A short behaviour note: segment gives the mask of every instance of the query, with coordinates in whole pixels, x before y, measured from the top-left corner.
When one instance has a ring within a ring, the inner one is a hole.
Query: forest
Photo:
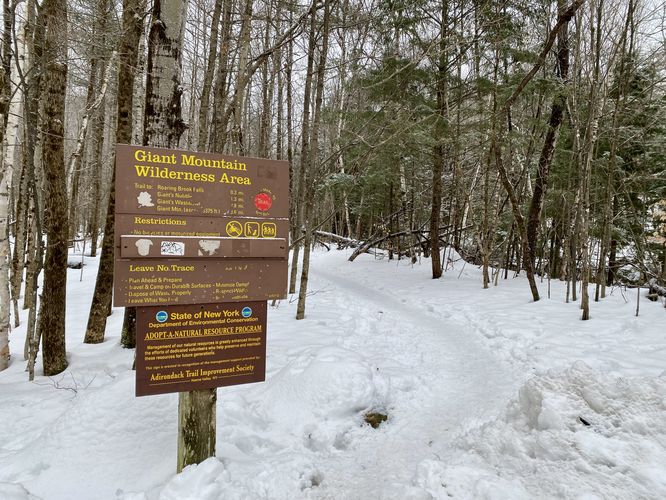
[[[666,58],[664,5],[648,0],[464,1],[450,0],[316,0],[309,2],[278,0],[122,0],[3,0],[0,83],[1,148],[0,191],[0,370],[8,366],[10,355],[27,358],[31,377],[41,344],[45,374],[53,376],[66,368],[65,324],[67,248],[85,241],[101,261],[84,342],[102,343],[111,306],[114,217],[115,144],[133,144],[287,160],[290,166],[292,264],[288,291],[299,295],[297,318],[304,318],[311,248],[315,245],[355,249],[349,260],[363,253],[382,251],[390,260],[431,258],[432,278],[440,278],[455,253],[482,270],[479,288],[499,287],[507,277],[525,273],[530,287],[523,292],[535,302],[550,292],[551,279],[566,282],[566,301],[580,301],[581,319],[589,318],[610,287],[648,287],[654,296],[663,295],[666,276]],[[22,309],[29,310],[26,343],[8,340]],[[126,309],[122,340],[125,347],[134,346],[133,309]]]
[[[666,300],[666,3],[653,0],[2,0],[0,43],[0,499],[176,500],[205,498],[291,500],[441,500],[666,498],[666,389],[664,315]]]

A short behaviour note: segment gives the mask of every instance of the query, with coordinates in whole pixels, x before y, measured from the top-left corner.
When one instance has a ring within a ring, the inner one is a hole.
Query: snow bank
[[[415,485],[436,499],[454,498],[471,499],[565,498],[582,500],[624,498],[666,498],[666,375],[656,377],[612,378],[596,372],[582,362],[578,362],[563,372],[552,371],[531,379],[522,386],[517,399],[510,402],[504,416],[466,432],[455,442],[462,452],[451,466],[435,459],[420,462],[414,481]]]
[[[317,465],[317,457],[338,453],[347,446],[352,434],[363,432],[375,432],[362,429],[362,415],[382,398],[376,385],[372,368],[359,354],[340,347],[330,346],[322,348],[304,348],[264,384],[257,386],[248,394],[237,393],[237,398],[222,401],[218,425],[218,443],[217,457],[187,468],[168,482],[159,494],[159,500],[213,500],[282,499],[305,498],[310,490],[319,486],[324,477]]]

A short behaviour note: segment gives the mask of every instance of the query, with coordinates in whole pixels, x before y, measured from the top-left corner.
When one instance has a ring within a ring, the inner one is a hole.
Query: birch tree
[[[9,346],[10,314],[10,294],[9,271],[10,254],[9,239],[10,199],[9,195],[12,184],[12,164],[3,162],[0,168],[0,371],[8,368],[10,355]],[[9,91],[6,84],[10,77],[4,64],[0,71],[0,144],[4,144],[4,125],[6,118],[9,99]],[[6,21],[9,13],[6,7],[3,12]],[[7,43],[5,50],[9,49]],[[5,22],[5,31],[7,30]]]

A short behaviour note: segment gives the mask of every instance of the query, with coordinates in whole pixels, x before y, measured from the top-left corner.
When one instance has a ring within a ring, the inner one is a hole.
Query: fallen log
[[[353,248],[357,248],[361,243],[360,241],[338,235],[333,233],[322,231],[315,231],[316,236],[330,240],[339,244],[344,245],[343,249],[344,248],[349,247]]]
[[[351,262],[362,253],[368,252],[368,249],[374,247],[388,239],[413,234],[417,234],[423,236],[424,242],[428,242],[429,238],[424,236],[430,232],[427,230],[418,229],[416,230],[405,230],[374,238],[367,241],[357,248],[348,259]],[[453,231],[448,231],[439,234],[439,240],[445,238],[453,233]],[[450,226],[440,227],[440,231],[445,230],[450,228]],[[468,229],[471,225],[466,228],[461,229],[463,230]],[[417,245],[421,245],[420,241]]]

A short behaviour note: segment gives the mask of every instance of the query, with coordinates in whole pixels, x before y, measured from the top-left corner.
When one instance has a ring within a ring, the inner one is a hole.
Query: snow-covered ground
[[[533,304],[524,278],[500,280],[498,287],[481,290],[480,270],[458,259],[441,280],[429,280],[430,262],[386,261],[365,254],[350,264],[347,251],[315,252],[305,321],[294,321],[296,301],[283,301],[269,311],[267,382],[218,389],[217,456],[175,475],[177,394],[134,398],[133,352],[118,346],[123,310],[113,310],[103,345],[82,344],[98,260],[87,259],[81,283],[78,270],[69,270],[67,321],[69,368],[56,378],[39,376],[29,384],[21,357],[24,325],[11,333],[13,360],[9,369],[0,373],[0,499],[122,499],[126,500],[241,499],[419,500],[436,499],[613,499],[666,498],[666,310],[642,297],[640,315],[635,318],[636,292],[614,289],[608,298],[592,305],[592,321],[581,322],[578,304],[564,302],[564,283],[551,282],[551,299],[547,298],[547,283],[541,284],[542,300]],[[388,420],[375,430],[362,419],[369,410],[388,414]]]

